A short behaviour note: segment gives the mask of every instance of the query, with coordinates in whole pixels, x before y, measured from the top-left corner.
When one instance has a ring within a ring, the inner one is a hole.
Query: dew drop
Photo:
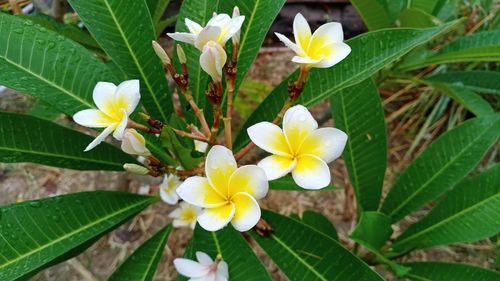
[[[38,208],[42,206],[42,203],[39,201],[33,201],[29,203],[30,206],[34,208]]]

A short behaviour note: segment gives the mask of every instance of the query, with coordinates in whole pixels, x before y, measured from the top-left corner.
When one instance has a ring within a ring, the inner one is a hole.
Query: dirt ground
[[[95,190],[120,190],[132,192],[138,192],[144,185],[157,183],[157,179],[133,176],[123,173],[83,172],[54,168],[33,164],[0,164],[0,205],[32,199],[73,192]],[[173,208],[167,204],[158,203],[115,231],[101,239],[83,254],[71,260],[52,267],[35,276],[31,280],[46,281],[105,280],[111,273],[131,252],[160,228],[169,222],[167,215]],[[282,192],[272,191],[261,203],[261,207],[276,210],[284,214],[301,213],[305,210],[316,210],[329,218],[338,230],[341,242],[348,248],[352,248],[353,244],[347,237],[354,227],[355,219],[353,208],[349,203],[346,209],[346,192],[341,190],[326,192]],[[489,268],[494,267],[496,256],[496,248],[488,239],[474,244],[460,244],[444,247],[436,247],[430,250],[416,251],[401,261],[416,261],[427,260],[465,262]],[[293,64],[289,60],[293,54],[282,48],[264,49],[248,77],[258,81],[266,81],[267,87],[276,85],[293,70]],[[176,229],[171,235],[156,276],[154,280],[174,280],[176,275],[171,260],[182,255],[191,234],[187,229]],[[411,136],[402,137],[389,140],[390,160],[387,176],[386,186],[390,186],[395,173],[397,164],[404,151],[395,148],[411,142]],[[0,110],[22,111],[30,99],[11,91],[0,94]],[[347,174],[341,159],[331,164],[334,183],[342,187],[348,187]],[[316,116],[324,121],[322,126],[332,125],[332,120],[327,118],[328,103],[318,105],[312,111]],[[269,267],[274,280],[287,280],[266,257],[265,262]],[[411,222],[424,215],[426,211],[421,211],[395,227],[395,234]],[[382,268],[375,268],[389,280],[398,280]],[[257,249],[259,255],[263,256],[261,250]]]

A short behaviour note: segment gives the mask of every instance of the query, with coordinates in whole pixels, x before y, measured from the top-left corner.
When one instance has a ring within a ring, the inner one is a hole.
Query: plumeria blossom
[[[228,265],[225,261],[221,260],[217,260],[214,262],[207,254],[203,252],[197,251],[196,256],[198,262],[192,260],[181,258],[176,258],[174,261],[174,265],[176,269],[180,274],[190,278],[189,281],[227,281],[229,278]]]
[[[296,55],[292,59],[292,61],[300,64],[304,64],[309,67],[322,68],[328,68],[340,62],[351,52],[351,48],[347,44],[343,43],[343,32],[341,24],[336,22],[330,22],[320,26],[312,35],[308,22],[299,12],[294,18],[293,31],[295,39],[295,44],[286,37],[279,33],[275,33],[279,39],[289,48],[294,51]]]
[[[150,156],[151,152],[146,148],[146,142],[144,137],[134,129],[126,129],[123,135],[121,149],[125,152],[132,155],[145,156]]]
[[[261,160],[258,164],[266,173],[269,180],[273,180],[282,177],[291,171],[294,181],[301,187],[307,189],[320,189],[327,186],[330,182],[331,178],[329,168],[327,164],[339,157],[342,153],[347,140],[347,135],[340,130],[333,128],[322,128],[318,129],[318,125],[308,110],[303,105],[296,105],[287,110],[283,119],[283,130],[278,126],[269,122],[262,122],[254,125],[248,128],[247,132],[251,140],[259,147],[268,152],[274,154]]]
[[[207,230],[212,231],[220,230],[230,222],[237,231],[247,231],[256,225],[261,215],[261,211],[256,199],[261,199],[268,193],[268,183],[265,172],[257,166],[253,165],[238,167],[232,152],[224,146],[214,145],[208,153],[205,164],[205,169],[206,177],[195,176],[187,179],[181,184],[177,190],[178,195],[185,201],[191,204],[204,208],[197,220],[201,227]]]
[[[227,60],[227,55],[223,48],[217,43],[213,41],[209,41],[204,45],[202,53],[200,57],[200,65],[203,70],[211,76],[213,80],[217,82],[221,81],[222,77],[222,70]]]
[[[122,140],[123,135],[127,126],[128,121],[128,117],[135,109],[140,101],[139,84],[139,80],[129,80],[123,82],[117,86],[112,83],[106,82],[101,82],[97,83],[93,91],[93,99],[98,109],[88,109],[77,112],[73,117],[74,121],[80,125],[92,128],[106,128],[86,147],[85,151],[91,150],[108,137],[112,132],[115,139]]]
[[[181,202],[178,208],[171,212],[168,216],[173,219],[173,226],[177,228],[178,227],[189,227],[193,230],[195,228],[197,217],[201,210],[202,209],[198,207],[185,202]]]
[[[181,183],[180,179],[175,175],[171,174],[167,176],[164,176],[163,182],[160,185],[160,196],[162,200],[163,201],[168,204],[173,205],[177,204],[179,197],[176,191],[176,190],[179,186]]]
[[[166,34],[177,41],[184,42],[193,45],[200,50],[202,50],[206,43],[210,41],[217,43],[223,47],[228,40],[232,37],[240,30],[245,18],[244,16],[237,16],[232,18],[226,14],[219,14],[213,16],[208,22],[206,26],[204,27],[197,23],[187,18],[185,19],[185,23],[189,31],[188,33],[184,32],[168,33]]]

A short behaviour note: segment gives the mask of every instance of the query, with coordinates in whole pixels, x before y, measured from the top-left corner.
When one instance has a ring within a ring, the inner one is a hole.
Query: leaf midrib
[[[150,271],[153,266],[155,262],[154,262],[157,256],[163,251],[164,247],[157,247],[153,254],[151,259],[150,259],[146,269],[144,272],[144,274],[141,279],[141,281],[145,281],[148,276],[149,271]],[[164,243],[162,242],[167,238],[164,236],[168,236],[169,235],[171,230],[169,228],[169,230],[165,232],[165,234],[161,237],[160,246]]]
[[[0,270],[8,266],[36,253],[40,252],[47,248],[51,246],[72,236],[84,231],[97,225],[104,221],[127,211],[135,208],[141,205],[144,205],[153,201],[153,198],[148,199],[148,200],[136,203],[118,211],[110,214],[95,221],[94,222],[83,227],[75,230],[52,241],[42,246],[24,254],[4,264],[0,265]]]
[[[469,144],[447,163],[444,165],[442,169],[441,169],[425,182],[421,186],[418,190],[405,199],[402,203],[399,204],[397,208],[392,211],[388,216],[392,217],[395,213],[401,209],[401,208],[406,207],[407,203],[410,201],[416,196],[421,193],[421,191],[427,187],[431,182],[435,180],[436,177],[440,176],[443,172],[444,171],[448,169],[448,167],[464,154],[467,150],[477,142],[477,140],[481,138],[490,131],[489,128],[495,125],[498,122],[492,122],[492,124],[486,128],[484,130],[482,134],[476,136],[479,136],[475,138],[474,137],[473,141],[469,142]]]
[[[395,248],[405,244],[409,240],[413,240],[418,237],[434,229],[439,227],[441,225],[451,221],[458,217],[467,213],[475,209],[487,204],[490,201],[494,201],[494,199],[496,199],[500,198],[500,193],[497,193],[497,194],[491,197],[489,197],[484,200],[482,200],[456,213],[428,227],[423,230],[412,235],[400,241],[395,243],[393,246]]]

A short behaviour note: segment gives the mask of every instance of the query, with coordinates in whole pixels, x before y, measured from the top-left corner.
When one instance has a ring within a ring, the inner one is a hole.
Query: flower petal
[[[168,204],[173,205],[177,204],[179,197],[176,192],[175,189],[171,191],[172,190],[168,190],[168,191],[162,188],[160,188],[160,196],[162,201]],[[170,214],[174,215],[173,212]],[[181,209],[177,209],[175,210],[179,210]]]
[[[112,119],[101,111],[97,109],[87,109],[78,112],[73,116],[73,120],[78,124],[82,126],[94,128],[103,128],[108,127],[116,122],[116,121]]]
[[[221,81],[222,77],[222,69],[227,60],[227,56],[223,48],[217,43],[213,41],[209,41],[203,48],[203,50],[199,60],[200,61],[200,65],[204,71],[210,75],[214,81]]]
[[[237,164],[231,151],[225,147],[220,145],[215,145],[209,151],[206,159],[205,168],[206,175],[210,184],[217,192],[220,196],[225,197],[227,196],[229,183],[230,178],[237,168]]]
[[[193,205],[206,208],[211,208],[221,206],[226,204],[226,200],[217,193],[210,185],[207,179],[203,177],[195,176],[186,179],[177,189],[177,195],[185,201]]]
[[[227,23],[226,28],[223,28],[219,38],[219,43],[223,45],[240,30],[245,19],[245,17],[243,16],[237,16],[239,17],[231,18],[229,22]]]
[[[218,42],[219,37],[221,33],[221,28],[217,26],[206,26],[199,34],[196,38],[194,43],[195,47],[199,49],[199,50],[203,50],[205,45],[210,41]]]
[[[343,32],[341,24],[337,22],[330,22],[321,26],[315,31],[310,40],[307,50],[308,55],[312,56],[314,52],[321,49],[324,47],[333,43],[339,43],[343,42]]]
[[[267,122],[260,122],[248,128],[247,132],[250,138],[257,146],[266,151],[270,153],[279,155],[284,156],[291,156],[287,142],[284,134],[281,128],[273,123]]]
[[[308,57],[293,56],[292,61],[293,62],[301,64],[309,64],[314,65],[320,63],[325,58],[323,57],[319,58],[321,59],[312,59]]]
[[[110,135],[114,128],[114,126],[109,126],[98,135],[85,149],[85,152],[90,150],[94,148],[103,141]]]
[[[224,205],[219,207],[206,209],[199,215],[197,220],[201,227],[208,231],[216,231],[221,229],[229,223],[233,217],[235,212],[235,207],[233,203],[228,203]]]
[[[139,80],[136,79],[132,80],[128,80],[123,82],[119,84],[116,90],[115,99],[115,109],[125,109],[128,115],[132,114],[139,102],[141,97],[140,94],[140,85]]]
[[[249,194],[256,199],[260,199],[264,197],[267,193],[269,188],[266,174],[263,169],[255,165],[246,165],[248,166],[243,166],[237,169],[232,175],[229,182],[229,196],[230,196],[239,192],[244,192]]]
[[[145,146],[146,142],[144,137],[134,129],[126,129],[123,135],[123,137],[121,147],[122,150],[127,153],[133,155],[147,156],[151,155],[151,152]]]
[[[266,174],[268,180],[274,180],[282,177],[290,172],[294,168],[296,164],[296,160],[292,158],[275,155],[271,155],[261,160],[258,164],[259,167],[263,169]]]
[[[181,32],[176,32],[174,33],[167,33],[167,35],[176,41],[181,42],[187,43],[193,45],[194,45],[195,41],[197,36],[193,34],[189,33]]]
[[[350,46],[344,43],[333,43],[326,46],[319,51],[325,56],[322,60],[317,63],[313,65],[313,67],[320,68],[327,68],[332,66],[338,63],[347,57],[351,51]]]
[[[342,153],[346,144],[347,139],[347,135],[342,131],[338,129],[334,128],[319,128],[321,129],[314,130],[305,140],[300,149],[298,155],[306,155],[304,154],[314,155],[322,159],[324,162],[329,163],[339,157]]]
[[[93,90],[93,100],[99,110],[100,110],[106,114],[110,115],[110,113],[113,109],[114,98],[117,87],[115,84],[107,82],[98,82]]]
[[[293,31],[295,39],[296,44],[303,50],[306,50],[309,44],[309,42],[311,38],[311,30],[307,21],[303,16],[301,13],[297,13],[294,19],[293,26]]]
[[[174,266],[178,273],[180,274],[191,278],[202,277],[208,274],[209,270],[210,270],[209,267],[203,265],[197,262],[187,259],[181,258],[177,258],[172,262],[174,262]]]
[[[236,194],[232,197],[232,201],[235,207],[235,212],[233,217],[231,223],[235,229],[241,232],[248,231],[256,225],[259,220],[261,216],[261,212],[260,207],[255,199],[249,194],[244,192],[241,192]]]
[[[224,261],[220,261],[217,268],[216,274],[215,281],[228,281],[229,275],[228,268],[228,264]]]
[[[120,122],[118,125],[115,129],[113,135],[114,138],[118,140],[122,140],[124,132],[127,127],[128,121],[128,116],[127,112],[123,109],[122,110],[122,119],[121,117]]]
[[[187,18],[185,18],[185,24],[188,29],[192,34],[197,35],[200,33],[203,28],[201,25]]]
[[[311,155],[302,156],[297,160],[297,164],[292,171],[292,175],[295,183],[305,189],[312,189],[314,190],[323,188],[330,184],[331,178],[330,172],[329,168],[325,162],[318,157]]]
[[[214,262],[210,257],[209,255],[203,252],[199,251],[198,250],[195,254],[197,259],[199,263],[203,265],[208,266],[212,265]]]
[[[307,108],[301,105],[296,105],[287,110],[284,116],[283,123],[283,130],[286,138],[291,150],[295,153],[298,152],[305,138],[314,130],[318,127],[317,123],[307,109]]]
[[[279,40],[285,44],[285,46],[289,48],[293,51],[299,56],[305,56],[305,51],[282,34],[275,32],[276,37],[277,36]]]

